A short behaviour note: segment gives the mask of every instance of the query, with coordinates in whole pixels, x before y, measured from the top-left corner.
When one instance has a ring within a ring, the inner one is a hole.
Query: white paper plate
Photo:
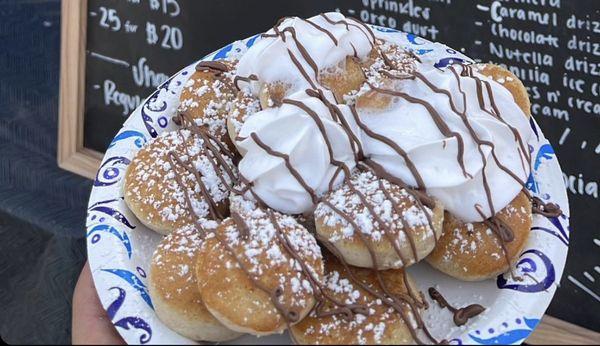
[[[100,299],[110,319],[127,343],[134,344],[194,343],[164,326],[155,314],[146,285],[146,275],[152,253],[162,237],[143,226],[128,209],[123,200],[122,179],[127,166],[136,153],[147,141],[161,133],[175,128],[171,121],[179,102],[179,95],[186,81],[194,71],[196,62],[178,73],[165,83],[134,111],[111,143],[97,174],[90,198],[87,221],[87,241],[89,261]],[[513,282],[506,276],[478,283],[460,282],[436,271],[423,262],[408,269],[423,291],[436,284],[452,304],[460,306],[476,302],[487,307],[487,311],[461,328],[454,327],[450,311],[439,309],[435,303],[423,316],[436,338],[446,338],[454,344],[519,344],[528,336],[539,322],[550,302],[559,283],[565,264],[569,242],[569,207],[560,167],[553,150],[533,119],[531,125],[536,135],[530,144],[533,160],[532,174],[528,182],[529,191],[546,201],[552,201],[561,207],[566,215],[556,218],[546,218],[535,214],[531,235],[515,269],[517,273],[527,273],[525,281]],[[468,57],[444,45],[430,42],[417,36],[375,26],[376,35],[413,51],[425,61],[433,63],[440,67],[456,62],[473,62]],[[257,35],[249,39],[231,44],[203,59],[210,60],[226,57],[232,54],[242,54],[245,49],[261,38]],[[235,340],[236,343],[290,343],[289,337],[285,334],[257,339],[250,336]]]

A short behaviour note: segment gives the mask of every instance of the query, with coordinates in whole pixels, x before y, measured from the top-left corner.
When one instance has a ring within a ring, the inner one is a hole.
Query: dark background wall
[[[70,306],[72,291],[85,257],[84,230],[86,201],[92,182],[61,170],[56,165],[60,36],[60,0],[0,0],[0,336],[7,343],[70,343]]]

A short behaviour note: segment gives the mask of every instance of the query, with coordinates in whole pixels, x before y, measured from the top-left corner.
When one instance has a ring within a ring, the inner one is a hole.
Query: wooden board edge
[[[59,167],[77,174],[90,179],[95,179],[98,169],[101,163],[102,155],[101,153],[93,151],[86,149],[85,151],[72,153],[70,156],[64,159],[58,163]]]
[[[87,23],[87,1],[73,0],[63,0],[61,4],[61,54],[58,135],[57,162],[59,167],[89,178],[93,178],[99,165],[98,155],[93,154],[88,150],[83,148],[83,131],[85,72],[85,55]]]
[[[527,338],[526,343],[535,345],[562,344],[593,345],[600,344],[600,333],[578,326],[573,324],[548,315],[545,315],[540,323],[532,334]]]

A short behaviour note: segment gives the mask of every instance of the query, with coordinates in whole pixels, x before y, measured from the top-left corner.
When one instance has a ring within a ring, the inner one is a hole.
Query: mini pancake
[[[377,39],[375,46],[369,55],[365,59],[361,60],[354,57],[347,57],[342,68],[338,67],[323,71],[320,77],[320,83],[331,90],[334,94],[338,102],[342,104],[352,103],[357,94],[360,94],[363,89],[369,86],[365,83],[368,81],[372,82],[376,80],[380,80],[387,76],[399,76],[407,73],[414,69],[414,64],[415,60],[414,55],[394,44]]]
[[[427,256],[433,249],[442,229],[443,207],[429,198],[396,185],[385,179],[379,179],[370,171],[358,171],[346,182],[337,189],[326,195],[315,211],[315,221],[317,233],[335,246],[349,264],[360,267],[375,268],[371,255],[371,250],[376,259],[378,269],[400,268],[414,264]],[[429,207],[422,203],[423,198],[429,202]],[[414,198],[419,195],[421,199]]]
[[[156,314],[165,325],[181,335],[193,340],[202,341],[220,342],[234,339],[242,335],[226,328],[210,314],[202,302],[198,288],[194,269],[196,261],[197,250],[201,243],[200,233],[192,226],[186,226],[173,232],[162,240],[153,255],[148,280],[148,287]]]
[[[346,320],[341,314],[318,317],[316,312],[314,311],[300,323],[294,326],[290,330],[295,340],[300,344],[337,345],[370,344],[416,344],[407,325],[399,312],[390,307],[355,283],[341,263],[333,256],[326,256],[326,273],[325,284],[329,293],[339,300],[351,304],[359,304],[365,306],[368,310],[368,314],[355,314],[351,320]],[[392,293],[399,296],[408,294],[408,285],[415,292],[415,285],[409,277],[405,283],[403,269],[391,270],[381,271],[380,274]],[[365,284],[380,292],[379,284],[374,271],[366,269],[352,268],[353,275]],[[404,314],[410,317],[410,321],[415,321],[410,308],[407,304],[404,310]],[[330,303],[322,311],[330,311],[332,307]],[[416,324],[411,327],[416,329]]]
[[[320,71],[318,81],[322,86],[332,91],[339,103],[344,103],[343,95],[359,89],[365,80],[360,61],[352,56],[348,56],[345,60],[339,62],[339,64]],[[280,82],[263,83],[259,92],[259,96],[260,103],[263,109],[274,107],[280,107],[292,86],[286,83]]]
[[[237,142],[236,138],[240,130],[246,119],[262,109],[259,100],[254,97],[250,94],[244,91],[239,91],[236,101],[232,103],[232,108],[231,113],[227,120],[228,133],[233,144]],[[246,154],[236,145],[238,152],[242,155]]]
[[[409,76],[416,68],[416,63],[418,59],[414,54],[388,42],[378,41],[376,47],[365,62],[361,64],[365,78],[365,82],[357,92],[352,92],[343,96],[348,103],[355,104],[358,109],[370,109],[375,111],[387,108],[392,103],[393,97],[389,95],[376,92],[372,90],[370,85],[393,87],[394,81]]]
[[[427,259],[432,266],[449,275],[465,281],[478,281],[493,278],[502,273],[508,271],[518,258],[529,236],[532,219],[532,206],[528,196],[522,192],[507,206],[498,213],[498,217],[512,229],[515,239],[505,244],[506,253],[503,249],[501,241],[485,223],[464,223],[449,213],[446,213],[443,229],[443,234],[438,246]],[[506,69],[500,66],[491,64],[481,64],[476,66],[478,72],[491,78],[504,86],[512,95],[518,105],[527,117],[531,116],[530,103],[526,89],[523,84],[516,76]]]
[[[464,281],[479,281],[494,278],[500,274],[508,271],[517,260],[522,251],[529,236],[532,222],[531,202],[526,194],[522,192],[506,207],[497,213],[496,217],[509,227],[514,235],[514,240],[503,243],[491,228],[483,222],[471,223],[464,223],[449,213],[445,216],[442,235],[435,249],[427,258],[427,262],[435,268],[448,275]]]
[[[325,70],[320,73],[320,84],[329,89],[334,93],[336,100],[340,103],[344,103],[344,95],[345,95],[358,90],[362,86],[366,79],[359,60],[353,57],[348,57],[337,66]]]
[[[184,87],[180,97],[180,104],[178,108],[178,112],[184,114],[187,118],[192,120],[199,126],[206,126],[211,134],[227,145],[230,149],[234,149],[233,145],[228,136],[226,121],[231,109],[231,105],[237,96],[237,90],[233,83],[233,72],[236,66],[236,62],[222,60],[217,62],[202,62],[198,64],[197,71],[189,78]],[[204,63],[208,63],[207,67],[202,67]],[[218,68],[212,67],[215,63],[221,65],[214,65]]]
[[[124,199],[130,209],[143,224],[158,233],[165,234],[193,222],[192,215],[186,206],[186,198],[189,198],[193,206],[193,211],[200,219],[217,219],[219,215],[226,216],[227,211],[229,191],[223,181],[228,182],[229,178],[224,167],[218,163],[214,152],[208,149],[207,144],[201,136],[186,129],[171,132],[165,132],[150,142],[136,154],[126,172],[124,186]],[[230,158],[223,155],[223,159],[230,169],[234,169]],[[219,146],[213,143],[213,147],[218,149]]]
[[[258,98],[262,109],[277,107],[281,107],[283,99],[287,96],[288,90],[292,87],[289,84],[281,82],[276,82],[272,83],[263,83],[260,88]]]
[[[324,272],[321,251],[314,237],[292,218],[269,210],[256,207],[254,203],[237,196],[233,198],[232,217],[225,220],[205,241],[200,248],[196,268],[201,297],[207,308],[218,320],[230,329],[259,336],[282,332],[290,325],[302,320],[310,311],[315,303],[314,291],[309,278],[303,268],[302,263],[317,281],[321,281]],[[287,249],[292,249],[293,256]]]
[[[512,95],[516,103],[529,118],[531,115],[531,105],[527,91],[522,82],[510,71],[500,66],[492,64],[479,64],[475,65],[475,71],[494,80],[504,86]],[[356,102],[357,109],[361,109],[375,111],[385,109],[390,106],[394,99],[394,97],[387,94],[380,93],[366,87],[366,91],[362,93],[357,97]],[[394,88],[394,81],[389,74],[376,74],[376,71],[372,71],[373,78],[369,78],[370,82],[374,82],[387,88]],[[404,60],[392,63],[402,67],[399,71],[390,71],[398,77],[405,76],[409,76],[412,64],[410,62],[411,57],[409,56]],[[372,65],[376,67],[377,63]]]

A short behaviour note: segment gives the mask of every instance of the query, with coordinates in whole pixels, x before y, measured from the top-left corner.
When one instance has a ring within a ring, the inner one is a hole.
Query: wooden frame
[[[600,343],[600,333],[595,332],[590,330],[547,315],[545,315],[539,325],[526,341],[527,344],[540,345],[548,345],[552,344],[565,345],[596,345]]]
[[[57,157],[59,167],[91,179],[95,177],[103,155],[99,152],[83,147],[83,129],[85,82],[86,41],[87,23],[87,0],[63,0],[61,6],[61,60],[59,114],[58,149]]]
[[[86,47],[87,0],[63,0],[61,12],[61,63],[60,86],[59,122],[58,145],[58,165],[63,168],[93,180],[100,165],[103,154],[83,147],[83,131]],[[600,342],[600,333],[592,331],[547,315],[526,342],[530,344],[596,344]]]

